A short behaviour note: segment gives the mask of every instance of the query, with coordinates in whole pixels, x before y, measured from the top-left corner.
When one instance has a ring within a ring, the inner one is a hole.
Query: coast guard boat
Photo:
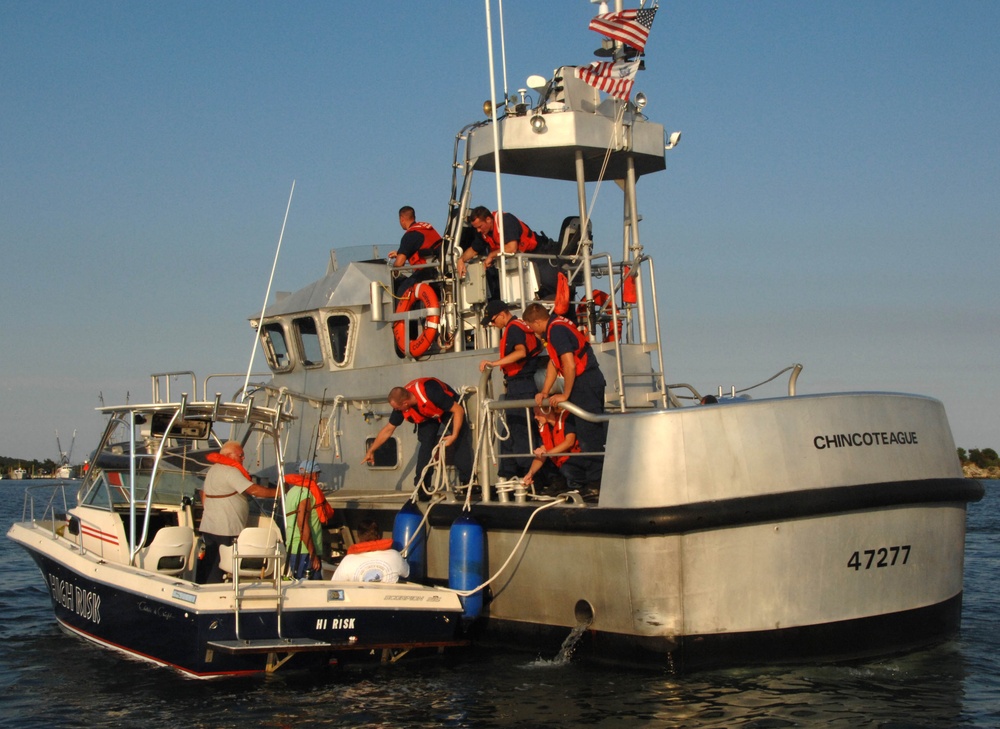
[[[555,651],[573,633],[578,656],[686,671],[711,666],[798,660],[821,661],[896,652],[943,639],[958,630],[961,610],[966,505],[982,497],[982,485],[963,477],[943,405],[925,396],[886,392],[800,393],[798,364],[787,367],[781,391],[763,396],[732,392],[705,406],[698,388],[665,374],[655,265],[641,242],[637,180],[662,171],[680,136],[643,115],[643,99],[608,95],[564,65],[516,96],[491,102],[489,117],[458,132],[441,256],[423,267],[431,276],[396,299],[393,275],[413,273],[386,262],[397,242],[331,251],[325,276],[274,302],[252,319],[270,372],[246,381],[225,404],[190,373],[155,374],[152,404],[113,412],[140,436],[121,451],[132,460],[99,462],[83,486],[81,502],[40,522],[18,523],[9,532],[40,564],[61,623],[111,644],[126,645],[137,628],[145,632],[137,649],[198,673],[245,665],[238,641],[289,639],[329,644],[324,652],[344,647],[355,634],[360,645],[406,645],[396,626],[413,630],[409,640],[447,644],[463,607],[471,640]],[[257,582],[251,596],[232,586],[196,586],[181,575],[144,574],[158,526],[185,530],[184,559],[191,559],[197,521],[187,505],[212,423],[223,417],[256,429],[239,437],[248,445],[284,426],[279,446],[257,456],[257,470],[280,480],[283,465],[314,456],[335,515],[328,536],[328,560],[343,552],[362,518],[375,513],[412,562],[408,585],[354,588]],[[536,299],[540,266],[552,266],[565,278],[557,300],[587,336],[608,382],[604,412],[585,412],[563,402],[578,418],[608,424],[603,473],[596,502],[573,490],[542,494],[519,480],[498,480],[499,442],[507,437],[505,414],[534,403],[504,400],[501,373],[478,365],[496,357],[499,332],[482,324],[485,306],[497,292],[516,314]],[[496,277],[475,259],[461,277],[456,263],[468,244],[474,180],[484,174],[566,182],[563,194],[549,194],[563,224],[548,254],[501,254]],[[432,375],[460,390],[477,449],[472,483],[462,483],[451,466],[437,467],[433,488],[414,492],[416,436],[404,425],[364,464],[365,453],[391,413],[386,394],[395,386]],[[592,239],[586,185],[613,180],[622,193],[621,247],[599,250]],[[191,656],[170,655],[148,628],[159,621],[190,631]],[[171,398],[169,383],[187,377],[195,402]],[[154,484],[172,497],[140,519]],[[103,631],[114,617],[124,622],[100,633],[92,617],[99,597]],[[605,43],[617,60],[630,60],[627,49]],[[392,612],[411,599],[430,609]],[[331,629],[348,619],[354,631]]]

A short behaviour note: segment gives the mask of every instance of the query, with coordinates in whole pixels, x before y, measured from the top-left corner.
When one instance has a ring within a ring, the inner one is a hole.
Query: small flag
[[[575,77],[617,98],[625,100],[629,98],[640,62],[638,58],[630,61],[622,60],[602,62],[594,62],[584,67],[575,67]]]
[[[638,50],[643,52],[657,8],[648,9],[634,9],[598,15],[591,20],[589,28],[614,40],[620,41]]]

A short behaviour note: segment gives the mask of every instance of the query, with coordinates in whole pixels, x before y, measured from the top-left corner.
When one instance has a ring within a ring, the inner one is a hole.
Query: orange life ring
[[[396,309],[396,313],[403,313],[411,310],[415,302],[419,300],[425,309],[439,308],[439,300],[433,288],[428,283],[417,283],[405,292]],[[438,335],[439,315],[434,314],[426,316],[425,327],[421,335],[411,341],[409,351],[411,356],[420,357],[428,351]],[[406,331],[407,321],[401,320],[393,323],[394,339],[399,352],[405,351]]]

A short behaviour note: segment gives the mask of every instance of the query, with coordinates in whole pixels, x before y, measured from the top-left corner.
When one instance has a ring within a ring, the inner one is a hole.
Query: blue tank
[[[414,538],[406,558],[409,568],[409,579],[416,581],[424,580],[426,573],[426,535],[420,528],[423,516],[418,507],[411,501],[407,501],[402,508],[398,511],[394,521],[392,536],[394,549],[401,551],[415,534],[420,530],[419,535]]]
[[[456,590],[471,590],[485,582],[485,536],[483,528],[473,517],[463,514],[457,518],[450,529],[449,542],[449,587]],[[479,591],[469,596],[462,596],[461,600],[465,609],[464,618],[470,620],[479,617],[483,606],[483,592]]]

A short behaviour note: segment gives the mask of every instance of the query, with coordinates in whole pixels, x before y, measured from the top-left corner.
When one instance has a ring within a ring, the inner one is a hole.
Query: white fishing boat
[[[71,443],[68,451],[63,451],[60,440],[58,430],[54,431],[56,436],[57,449],[59,453],[59,465],[53,470],[53,478],[64,479],[72,479],[73,471],[71,464],[72,454],[75,444],[76,430],[73,431]]]
[[[287,663],[301,669],[374,654],[389,661],[414,648],[439,648],[460,644],[461,602],[454,593],[416,584],[352,583],[286,579],[283,520],[280,499],[252,517],[220,564],[230,579],[214,585],[195,582],[200,543],[196,530],[201,510],[198,495],[207,467],[206,457],[228,438],[244,440],[248,461],[271,463],[256,475],[275,484],[283,480],[281,437],[289,418],[280,409],[220,401],[189,403],[184,399],[175,403],[101,408],[110,418],[100,446],[77,495],[66,482],[28,487],[25,498],[25,518],[11,527],[7,535],[27,550],[38,566],[49,591],[57,622],[67,631],[104,646],[201,678],[276,670]]]
[[[394,269],[385,259],[398,243],[332,251],[326,274],[252,317],[271,375],[247,381],[232,397],[263,423],[289,416],[283,450],[260,454],[259,467],[280,479],[283,464],[315,457],[336,514],[328,539],[329,559],[342,552],[364,515],[376,513],[385,529],[393,528],[412,566],[409,584],[380,590],[344,588],[337,604],[320,606],[328,589],[259,585],[267,603],[251,639],[294,638],[334,643],[333,636],[310,629],[320,613],[365,599],[403,600],[401,590],[437,605],[410,639],[449,642],[455,589],[462,592],[472,640],[554,652],[574,632],[577,656],[685,670],[709,666],[793,660],[819,661],[891,653],[944,639],[958,630],[961,612],[966,505],[982,497],[982,485],[963,478],[943,404],[925,396],[887,392],[801,393],[799,364],[788,365],[780,392],[717,394],[715,404],[703,405],[693,374],[668,379],[664,362],[656,272],[640,236],[639,177],[662,172],[680,135],[645,117],[642,95],[606,94],[565,65],[546,78],[532,77],[518,96],[491,101],[488,118],[468,124],[457,135],[442,254],[399,306],[393,297]],[[535,402],[504,399],[501,373],[478,365],[497,356],[499,331],[482,323],[494,286],[516,314],[533,302],[546,265],[564,274],[574,314],[608,382],[602,413],[561,404],[582,421],[607,424],[603,469],[596,500],[574,488],[542,495],[521,479],[498,479],[504,417]],[[138,564],[152,527],[122,537],[117,524],[96,527],[100,535],[117,534],[113,559],[96,557],[107,544],[81,530],[101,501],[107,519],[129,520],[118,504],[143,504],[144,492],[126,498],[97,462],[86,479],[81,503],[50,522],[17,524],[10,533],[41,562],[59,619],[80,633],[94,633],[66,594],[100,595],[97,573],[164,585],[157,607],[197,634],[200,652],[187,660],[195,672],[212,671],[205,653],[235,665],[246,656],[228,654],[242,611],[239,589],[200,586],[176,577],[145,576]],[[476,467],[469,483],[452,466],[436,468],[432,488],[414,490],[416,436],[401,426],[366,464],[365,453],[390,416],[389,389],[424,377],[436,377],[460,391],[475,442]],[[500,254],[495,283],[483,262],[472,259],[460,276],[475,177],[487,175],[486,197],[497,175],[537,179],[563,226],[551,252]],[[153,375],[153,402],[142,415],[173,411],[185,422],[239,416],[239,405],[214,405],[209,385],[186,372]],[[591,236],[586,187],[603,180],[622,193],[621,246],[598,248]],[[172,478],[185,485],[197,460],[178,440],[151,470],[170,464]],[[603,44],[614,63],[639,63],[641,58],[617,41]],[[194,405],[171,396],[170,383],[189,376]],[[183,501],[166,508],[183,528],[198,527]],[[215,620],[226,629],[218,640],[207,636]],[[109,633],[103,641],[121,645],[121,633]],[[565,181],[563,193],[553,193],[552,180]],[[301,623],[289,619],[302,604]],[[155,447],[166,436],[149,433]],[[380,601],[373,616],[387,616]]]

